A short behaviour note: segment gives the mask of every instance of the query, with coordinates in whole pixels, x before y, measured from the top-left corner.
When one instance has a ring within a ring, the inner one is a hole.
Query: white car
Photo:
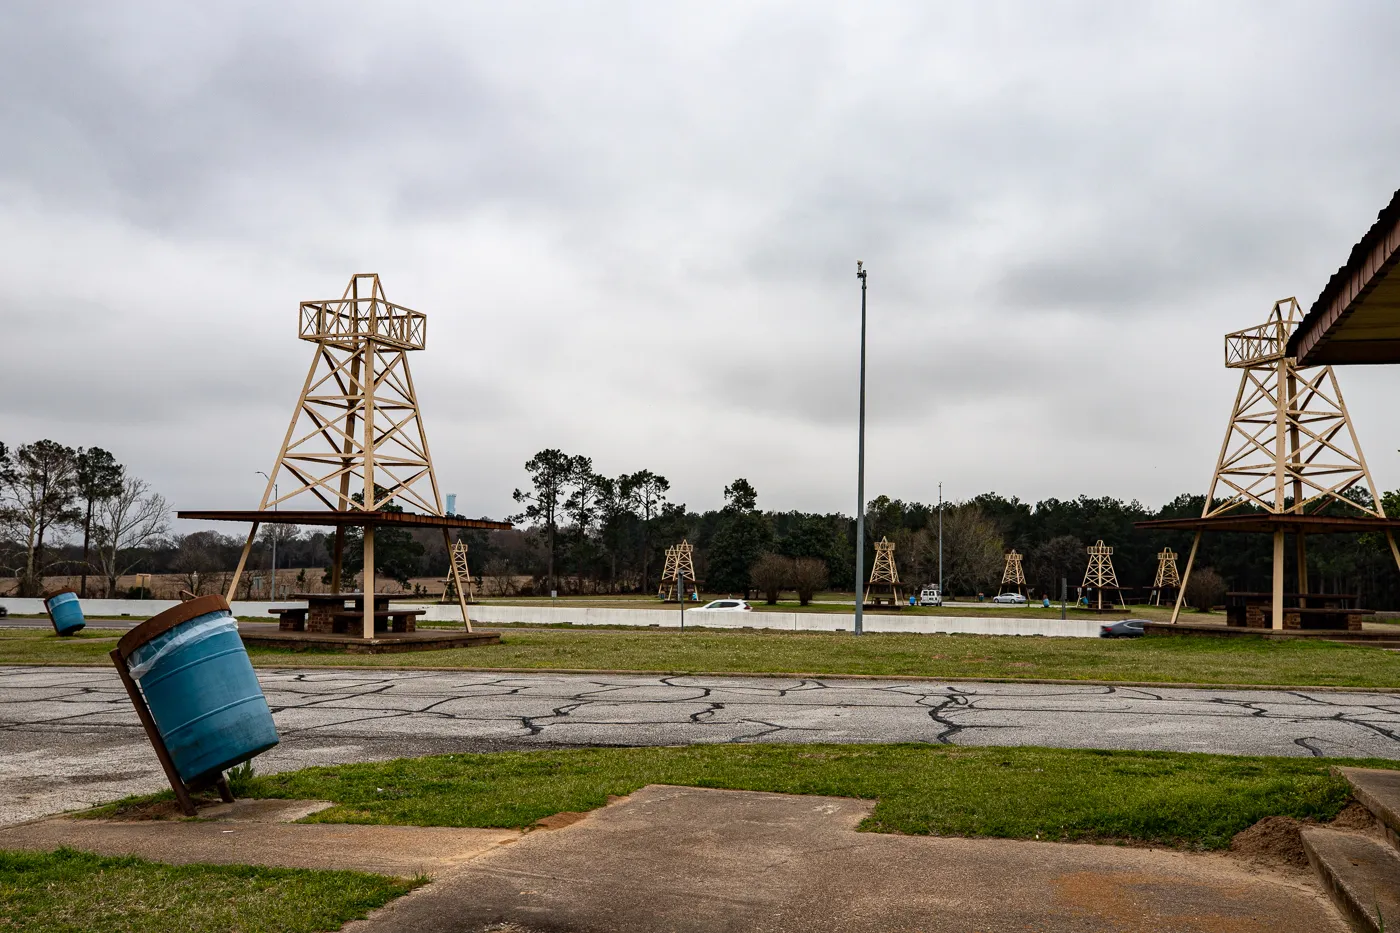
[[[1027,601],[1025,597],[1018,593],[1002,593],[992,599],[991,601],[998,604],[1025,605]]]
[[[752,607],[743,600],[735,599],[719,599],[711,602],[692,611],[716,611],[733,612],[752,611]]]
[[[918,601],[918,606],[939,607],[943,606],[941,594],[937,586],[927,586],[922,589]]]

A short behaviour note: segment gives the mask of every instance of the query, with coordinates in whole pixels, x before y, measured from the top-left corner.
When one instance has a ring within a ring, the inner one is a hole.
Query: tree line
[[[485,595],[656,593],[667,548],[685,539],[695,546],[696,573],[706,594],[795,593],[803,599],[823,588],[854,590],[855,520],[841,513],[762,510],[754,484],[739,477],[723,488],[723,507],[698,513],[672,500],[668,478],[645,468],[611,477],[596,472],[589,457],[547,448],[524,463],[525,484],[514,492],[516,530],[465,530],[473,575],[484,579]],[[101,448],[69,448],[46,439],[11,450],[0,444],[0,576],[16,576],[21,594],[42,595],[45,576],[90,574],[104,595],[117,595],[117,580],[132,571],[177,575],[190,592],[223,591],[244,539],[214,531],[171,534],[166,501]],[[1133,523],[1149,519],[1199,516],[1205,497],[1182,494],[1154,511],[1133,500],[1086,496],[1030,502],[988,492],[942,506],[942,578],[951,596],[973,596],[998,589],[1007,549],[1018,549],[1032,595],[1058,597],[1062,578],[1072,599],[1087,565],[1086,547],[1100,540],[1111,546],[1119,583],[1140,599],[1147,597],[1163,547],[1175,549],[1182,571],[1193,533],[1138,530]],[[1310,536],[1308,546],[1311,592],[1354,593],[1370,608],[1400,608],[1400,576],[1382,534]],[[866,505],[866,567],[873,563],[873,544],[884,537],[894,542],[901,578],[910,589],[939,580],[939,506],[880,495]],[[299,585],[309,589],[328,580],[332,534],[281,525],[263,525],[239,596],[251,596],[270,563],[274,541],[279,568],[300,568]],[[377,573],[408,588],[414,578],[447,578],[450,561],[440,533],[429,529],[381,529],[376,540]],[[1195,566],[1214,570],[1231,590],[1270,590],[1272,545],[1267,535],[1206,534]],[[346,574],[358,572],[359,546],[348,540]],[[1400,491],[1383,497],[1388,515],[1400,515]],[[1288,548],[1289,588],[1297,586],[1293,547]]]
[[[667,500],[670,486],[664,477],[646,470],[612,479],[595,474],[590,459],[553,449],[540,452],[525,464],[530,485],[514,494],[527,508],[510,519],[524,523],[541,548],[533,564],[528,547],[516,549],[513,572],[534,576],[536,592],[655,592],[665,548],[685,538],[695,546],[696,571],[706,593],[796,592],[800,597],[813,588],[811,560],[824,566],[826,580],[815,584],[852,592],[856,521],[845,514],[759,510],[757,490],[743,477],[724,487],[724,507],[699,513]],[[878,496],[866,505],[865,567],[873,565],[874,543],[885,537],[894,542],[901,579],[911,588],[939,581],[941,512],[941,571],[946,590],[957,597],[997,591],[1008,549],[1019,550],[1031,595],[1058,598],[1063,580],[1072,599],[1088,565],[1087,547],[1101,541],[1112,547],[1115,572],[1130,599],[1148,597],[1163,549],[1172,548],[1184,573],[1193,532],[1137,529],[1137,521],[1200,516],[1205,495],[1181,494],[1157,509],[1112,497],[1047,498],[1034,503],[990,492],[942,505]],[[1308,546],[1310,592],[1357,593],[1363,605],[1381,609],[1400,608],[1400,575],[1383,534],[1310,535]],[[1271,587],[1272,543],[1268,535],[1206,533],[1194,566],[1217,575],[1232,590],[1268,591]],[[1294,548],[1287,548],[1288,588],[1298,586]],[[1382,497],[1388,515],[1400,515],[1399,490]],[[636,497],[635,476],[648,480],[645,509]],[[480,551],[490,563],[492,542],[483,535]],[[1365,490],[1351,490],[1348,495],[1368,504]]]
[[[168,532],[168,503],[143,480],[132,474],[107,451],[99,447],[74,448],[46,439],[10,448],[0,442],[0,570],[17,579],[18,596],[42,596],[45,576],[58,572],[78,574],[85,593],[90,575],[101,581],[107,595],[114,595],[119,577],[131,571],[141,559],[133,554]],[[81,532],[81,545],[75,551],[65,538],[71,532]]]

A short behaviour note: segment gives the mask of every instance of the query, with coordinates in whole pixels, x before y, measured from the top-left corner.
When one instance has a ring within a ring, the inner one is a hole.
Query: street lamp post
[[[861,286],[861,318],[860,341],[858,453],[858,471],[855,580],[856,594],[854,625],[854,635],[863,634],[864,536],[864,476],[865,420],[866,342],[866,300],[867,272],[863,268],[863,261],[857,260],[857,273]]]
[[[276,582],[277,560],[276,554],[277,540],[277,533],[274,526],[271,535],[271,557],[272,569],[270,577],[270,584],[269,593],[271,601],[276,601]],[[278,486],[265,471],[255,471],[260,475],[268,478],[274,489],[274,511],[278,510],[278,501],[279,495]]]
[[[943,566],[943,513],[942,484],[941,481],[938,485],[938,550],[939,554],[938,567],[938,588],[940,603],[944,601]]]

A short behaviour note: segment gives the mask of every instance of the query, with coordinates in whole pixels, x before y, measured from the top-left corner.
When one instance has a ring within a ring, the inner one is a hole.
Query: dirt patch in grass
[[[1284,816],[1271,816],[1263,819],[1233,837],[1230,847],[1231,853],[1249,861],[1273,865],[1283,865],[1295,868],[1306,868],[1307,860],[1300,838],[1300,828],[1311,822]]]
[[[1287,816],[1268,816],[1231,838],[1230,853],[1247,860],[1273,866],[1285,866],[1297,869],[1307,869],[1308,861],[1300,836],[1301,828],[1320,824],[1314,819],[1299,819]],[[1372,829],[1375,823],[1374,817],[1366,807],[1358,802],[1352,801],[1338,813],[1333,820],[1323,825],[1345,831],[1364,831]]]
[[[537,820],[532,828],[538,830],[552,830],[561,829],[574,824],[586,818],[588,814],[584,812],[567,811],[550,815]]]
[[[96,819],[120,822],[135,822],[188,819],[181,810],[171,791],[162,791],[152,795],[139,795],[126,798],[101,806],[71,814],[70,819]],[[196,807],[211,806],[223,802],[213,790],[190,795]]]

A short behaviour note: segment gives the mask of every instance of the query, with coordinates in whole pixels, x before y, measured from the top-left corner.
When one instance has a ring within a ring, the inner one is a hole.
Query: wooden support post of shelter
[[[998,596],[1010,586],[1017,594],[1026,595],[1026,582],[1022,565],[1023,555],[1013,549],[1005,554],[1005,562],[1003,576],[998,592]]]
[[[864,595],[864,602],[868,605],[879,605],[887,600],[892,607],[899,607],[903,603],[898,571],[894,556],[895,544],[886,538],[874,544],[875,555],[871,573]]]

